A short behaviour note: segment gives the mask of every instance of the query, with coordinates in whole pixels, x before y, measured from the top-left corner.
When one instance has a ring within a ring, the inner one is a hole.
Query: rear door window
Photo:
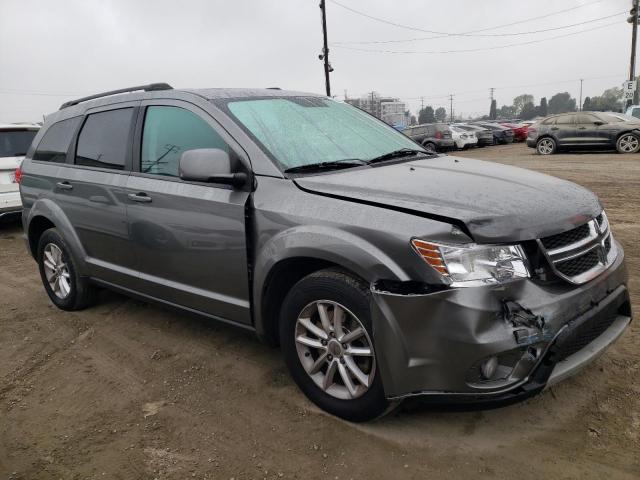
[[[18,129],[14,130],[0,130],[0,157],[11,157],[24,156],[37,132],[36,130],[23,130]]]
[[[185,151],[197,149],[212,148],[221,149],[229,153],[229,147],[217,132],[203,119],[191,111],[179,107],[167,106],[149,106],[146,111],[143,131],[140,172],[144,173],[176,177],[179,175],[179,161],[181,156]]]
[[[574,124],[575,115],[562,115],[558,117],[557,116],[556,124],[559,125],[567,125]]]
[[[598,118],[593,115],[587,114],[581,114],[577,115],[577,123],[587,125],[593,124],[595,122],[599,120]]]
[[[82,117],[74,117],[54,123],[44,134],[43,138],[39,143],[33,156],[33,160],[63,163],[66,161],[66,155],[73,137]]]
[[[134,109],[129,107],[121,109],[99,112],[88,115],[78,138],[75,161],[76,165],[122,170],[125,166],[129,144],[129,138]]]

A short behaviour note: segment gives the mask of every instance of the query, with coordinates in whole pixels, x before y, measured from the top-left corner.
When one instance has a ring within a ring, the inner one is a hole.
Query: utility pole
[[[370,110],[371,108],[370,113],[376,117],[379,118],[379,114],[378,116],[375,106],[374,108],[374,91],[372,91],[371,93]]]
[[[633,5],[631,11],[631,15],[630,19],[632,24],[631,52],[630,62],[629,81],[635,81],[635,72],[636,50],[637,31],[638,23],[638,10],[639,0],[633,0]],[[630,98],[627,102],[627,108],[634,102]]]
[[[453,94],[451,94],[449,95],[450,99],[450,122],[453,122]]]
[[[420,97],[421,101],[421,111],[424,110],[424,97]]]
[[[580,93],[579,98],[580,98],[578,107],[578,111],[582,111],[583,110],[582,105],[583,84],[583,80],[585,80],[581,78],[580,81]]]
[[[490,98],[492,102],[494,99],[494,92],[495,88],[491,87],[490,90]]]
[[[329,74],[333,69],[329,62],[329,54],[327,33],[326,16],[326,9],[325,0],[320,0],[320,8],[322,12],[323,45],[323,50],[321,55],[319,56],[320,60],[324,60],[324,66],[326,89],[326,96],[331,97],[330,81]]]

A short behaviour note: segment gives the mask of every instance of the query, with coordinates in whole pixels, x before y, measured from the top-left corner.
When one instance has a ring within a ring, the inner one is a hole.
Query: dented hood
[[[389,208],[398,209],[457,224],[463,224],[476,242],[482,243],[499,242],[511,242],[534,239],[568,230],[598,215],[602,209],[598,199],[592,192],[569,181],[523,169],[495,163],[450,156],[440,157],[372,167],[336,171],[329,174],[297,178],[295,182],[306,191]]]

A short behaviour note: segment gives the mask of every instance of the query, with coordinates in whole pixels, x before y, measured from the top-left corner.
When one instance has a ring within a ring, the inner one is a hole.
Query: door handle
[[[584,130],[587,128],[585,127],[578,127],[579,130]]]
[[[555,130],[553,131],[558,130],[559,130],[559,127],[553,127],[549,130]]]
[[[73,189],[73,185],[72,185],[67,181],[63,181],[61,182],[57,182],[56,185],[59,189],[64,190],[71,190]]]
[[[142,203],[150,203],[153,199],[145,193],[144,192],[140,192],[138,193],[132,193],[127,195],[130,200]]]

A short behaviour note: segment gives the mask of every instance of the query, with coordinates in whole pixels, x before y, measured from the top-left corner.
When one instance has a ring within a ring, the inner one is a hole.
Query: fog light
[[[488,359],[481,364],[481,374],[483,379],[487,380],[491,379],[494,375],[498,366],[498,360],[497,356],[493,356]]]

